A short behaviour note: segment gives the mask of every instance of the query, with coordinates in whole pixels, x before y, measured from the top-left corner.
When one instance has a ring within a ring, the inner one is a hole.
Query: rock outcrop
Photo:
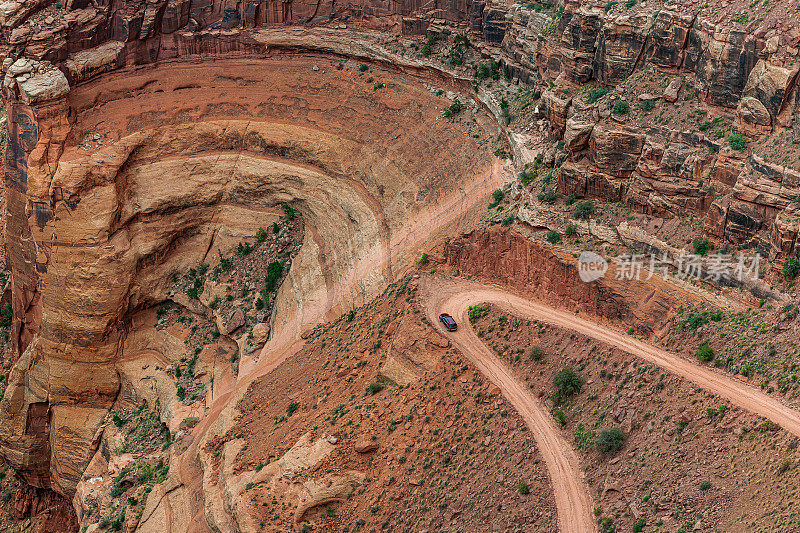
[[[378,62],[365,75],[353,61],[340,68],[350,53],[363,61],[389,53],[367,40],[356,44],[346,34],[302,32],[282,29],[181,34],[174,50],[162,39],[161,50],[174,58],[143,70],[125,66],[153,60],[113,43],[69,53],[67,76],[44,60],[19,60],[9,67],[4,88],[9,114],[9,149],[6,164],[8,231],[17,237],[8,240],[14,312],[13,342],[19,355],[0,406],[0,450],[26,482],[71,496],[98,443],[103,418],[120,390],[123,348],[134,314],[168,299],[172,277],[206,260],[227,227],[253,236],[259,226],[270,226],[286,203],[301,211],[309,232],[278,297],[271,327],[273,334],[295,335],[327,313],[338,314],[343,303],[364,301],[391,281],[407,247],[430,231],[429,217],[441,221],[434,208],[471,175],[490,176],[485,147],[465,138],[460,125],[441,119],[441,110],[451,102],[428,87],[441,87],[456,95],[470,86],[420,67],[408,73]],[[477,128],[496,127],[475,103],[469,109]],[[240,315],[219,317],[223,336],[242,324]],[[427,229],[409,239],[403,229],[416,217]],[[285,54],[267,58],[275,47]],[[340,56],[323,55],[335,48]],[[302,52],[317,46],[316,55]]]

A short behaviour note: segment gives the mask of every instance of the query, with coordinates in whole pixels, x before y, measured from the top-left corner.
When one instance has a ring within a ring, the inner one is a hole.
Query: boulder
[[[791,71],[760,59],[756,65],[750,73],[743,91],[738,113],[744,119],[743,114],[755,122],[746,123],[770,126],[772,121],[779,115],[789,95],[793,81],[797,74],[797,70]],[[771,120],[767,120],[767,116],[771,117]]]
[[[739,121],[747,125],[754,126],[761,126],[770,127],[772,124],[772,117],[769,111],[762,102],[755,98],[747,96],[740,101],[737,111],[737,117]]]
[[[224,335],[228,335],[244,325],[246,320],[244,311],[240,308],[235,308],[228,316],[226,320],[223,320],[222,328],[219,329]]]
[[[663,96],[664,100],[671,103],[676,102],[678,98],[682,84],[681,78],[673,78],[667,86],[664,91]]]
[[[572,153],[581,151],[587,148],[591,134],[596,122],[590,119],[571,117],[566,122],[566,127],[563,139],[565,144],[565,150]]]
[[[252,340],[253,344],[258,345],[262,345],[266,343],[269,337],[270,328],[268,324],[262,322],[255,325],[252,330]]]
[[[375,440],[368,436],[360,436],[356,441],[354,445],[354,450],[359,453],[368,453],[377,450],[379,447],[379,443]]]

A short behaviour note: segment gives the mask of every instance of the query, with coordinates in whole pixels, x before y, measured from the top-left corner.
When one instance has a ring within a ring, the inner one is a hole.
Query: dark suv
[[[440,321],[448,331],[457,331],[457,325],[455,321],[452,316],[446,313],[443,313],[438,316]]]

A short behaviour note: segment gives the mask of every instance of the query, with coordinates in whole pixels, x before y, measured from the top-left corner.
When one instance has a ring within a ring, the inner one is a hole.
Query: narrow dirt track
[[[497,358],[480,340],[470,326],[467,314],[469,306],[482,303],[489,303],[515,314],[569,329],[622,349],[669,372],[682,377],[746,410],[769,419],[796,436],[800,436],[800,412],[750,385],[707,367],[655,347],[614,329],[579,317],[570,312],[556,309],[540,302],[531,301],[502,289],[489,287],[477,283],[426,275],[420,279],[421,300],[430,321],[444,331],[438,320],[438,313],[447,312],[454,316],[460,325],[458,333],[444,333],[481,371],[494,382],[525,419],[532,431],[547,463],[554,489],[561,531],[595,531],[590,514],[591,502],[575,452],[564,442],[550,417],[536,399],[512,373],[505,363]],[[581,517],[587,517],[590,521],[588,527]],[[546,420],[539,420],[542,412]],[[572,479],[560,479],[563,475]]]
[[[564,439],[547,409],[524,382],[513,375],[512,369],[492,352],[477,336],[470,326],[467,314],[469,305],[490,300],[486,298],[475,300],[472,295],[481,293],[469,289],[457,282],[449,282],[444,278],[425,276],[420,281],[420,299],[430,322],[444,332],[437,316],[443,312],[450,313],[460,325],[458,331],[444,333],[454,346],[474,364],[482,374],[497,386],[523,419],[532,433],[546,464],[553,488],[560,532],[584,533],[597,531],[591,513],[593,505],[576,452]]]

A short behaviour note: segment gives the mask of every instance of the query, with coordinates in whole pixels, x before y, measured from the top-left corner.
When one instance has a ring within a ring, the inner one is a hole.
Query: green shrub
[[[604,88],[593,88],[588,91],[587,96],[587,103],[592,104],[596,102],[608,93],[608,90]],[[618,2],[613,2],[614,6]]]
[[[469,306],[468,311],[468,317],[470,322],[474,322],[487,314],[489,310],[488,307],[477,305],[472,305],[474,306]]]
[[[573,211],[573,217],[580,219],[588,219],[595,214],[595,206],[591,200],[584,200],[577,203],[575,208]]]
[[[599,530],[602,533],[615,533],[616,530],[611,517],[603,517],[598,520]]]
[[[629,113],[630,107],[627,101],[623,100],[617,100],[614,104],[612,110],[613,113],[619,115],[624,115]]]
[[[284,204],[283,203],[282,208],[284,210],[284,214],[287,220],[293,220],[297,212],[297,210],[293,208],[289,205],[288,204]]]
[[[529,356],[531,360],[537,361],[541,361],[544,357],[544,351],[540,346],[536,345],[531,348],[529,352]]]
[[[614,6],[618,5],[618,2],[614,0],[610,0],[605,4],[604,8],[606,12],[609,12]]]
[[[632,529],[633,533],[641,533],[643,532],[646,525],[646,520],[643,518],[641,518],[634,522]]]
[[[112,421],[114,425],[118,428],[120,428],[125,425],[126,421],[126,420],[121,417],[116,413],[114,413],[112,417]]]
[[[554,384],[560,397],[568,397],[580,392],[582,387],[582,380],[571,368],[562,368],[554,377]]]
[[[359,65],[359,71],[361,72],[365,72],[368,70],[368,66],[367,65],[362,63],[362,64]]]
[[[635,1],[637,0],[627,0],[625,4],[626,9],[627,8],[631,8],[635,6],[637,2]]]
[[[384,385],[378,382],[376,382],[369,385],[369,389],[370,393],[374,395],[383,390],[384,386]]]
[[[427,253],[423,253],[418,261],[418,264],[423,265],[427,265],[429,262],[429,256]]]
[[[707,342],[705,342],[699,346],[696,352],[697,358],[701,361],[705,362],[709,362],[713,360],[714,356],[713,350]]]
[[[562,195],[551,188],[547,190],[538,194],[538,200],[543,203],[551,205],[555,203],[555,201]]]
[[[264,308],[264,302],[261,298],[257,298],[255,301],[255,308],[258,310],[260,310]]]
[[[559,233],[556,231],[552,230],[547,232],[546,237],[547,241],[553,244],[557,243],[561,241],[561,237]]]
[[[616,452],[624,445],[625,435],[622,430],[616,427],[611,427],[600,432],[596,440],[596,447],[601,453],[608,454]]]
[[[556,420],[557,421],[558,421],[561,426],[565,426],[567,421],[566,416],[562,408],[558,408],[553,411],[553,415]]]
[[[497,190],[493,191],[492,196],[495,202],[499,203],[500,202],[504,199],[505,195],[505,193],[500,189],[495,189]]]
[[[518,493],[522,495],[526,495],[530,493],[530,490],[528,484],[524,481],[520,481],[517,487]]]
[[[267,267],[267,274],[265,280],[265,288],[267,292],[272,292],[276,287],[277,283],[280,278],[282,273],[283,267],[282,263],[278,261],[272,261]]]
[[[701,482],[699,487],[701,491],[705,491],[710,489],[712,486],[711,482],[707,480],[705,480]]]
[[[655,107],[655,102],[651,100],[644,100],[639,104],[639,108],[642,110],[646,112],[652,111]]]
[[[693,241],[693,246],[695,253],[702,256],[706,254],[708,250],[713,248],[713,244],[706,238],[696,237]]]
[[[728,145],[733,149],[737,151],[742,151],[746,149],[749,141],[746,137],[740,134],[730,134],[727,139]]]
[[[185,387],[181,386],[180,385],[177,389],[176,393],[177,397],[181,400],[184,400],[186,397],[186,391]]]
[[[783,275],[788,279],[792,280],[796,278],[800,272],[800,260],[796,257],[791,256],[786,258],[783,265],[782,270]],[[5,307],[4,309],[4,317],[5,315]]]
[[[568,224],[565,230],[564,235],[567,236],[573,236],[577,234],[577,227],[573,224]]]
[[[296,401],[292,400],[287,406],[286,410],[287,416],[291,416],[299,407],[299,403]]]
[[[249,243],[245,243],[239,242],[237,248],[237,255],[242,256],[242,257],[247,255],[251,252],[253,248],[252,247]]]
[[[463,105],[457,97],[451,105],[445,108],[442,112],[442,117],[449,118],[459,113],[462,109]]]

